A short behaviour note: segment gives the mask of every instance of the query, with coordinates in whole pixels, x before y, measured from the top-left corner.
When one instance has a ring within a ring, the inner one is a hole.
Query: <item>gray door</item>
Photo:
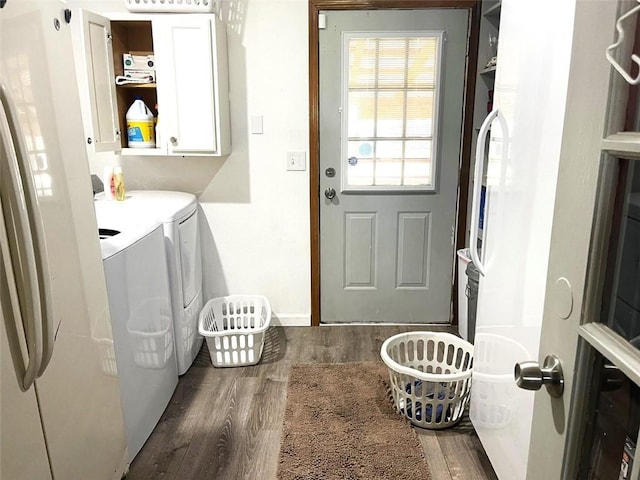
[[[454,250],[454,233],[461,139],[464,79],[467,46],[468,14],[466,10],[426,10],[348,11],[325,12],[326,28],[320,31],[320,197],[321,309],[322,322],[388,322],[449,323]]]

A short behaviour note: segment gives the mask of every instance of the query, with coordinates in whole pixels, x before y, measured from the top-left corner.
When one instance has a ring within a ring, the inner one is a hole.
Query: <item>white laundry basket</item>
[[[271,306],[265,297],[257,295],[232,295],[212,299],[207,302],[200,313],[198,326],[199,332],[206,340],[212,362],[215,367],[231,367],[253,365],[259,363],[263,350],[265,333],[270,324],[271,316]]]
[[[452,426],[462,418],[466,406],[469,400],[473,358],[473,345],[452,334],[437,332],[425,332],[419,331],[398,334],[386,340],[381,347],[381,358],[389,369],[393,400],[396,409],[407,417],[411,423],[417,426],[430,429],[440,429]]]
[[[174,343],[171,312],[168,298],[160,297],[146,300],[132,311],[126,326],[134,362],[141,368],[148,369],[164,369],[167,363],[173,355]]]
[[[514,381],[513,366],[523,358],[533,357],[522,344],[505,336],[484,331],[477,335],[475,340],[474,371],[474,393],[470,406],[474,425],[487,429],[503,429],[509,425],[518,411],[518,405],[530,398],[530,394],[524,390],[518,388]]]

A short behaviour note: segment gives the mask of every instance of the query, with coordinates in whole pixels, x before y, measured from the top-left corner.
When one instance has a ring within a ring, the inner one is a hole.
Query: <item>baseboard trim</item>
[[[311,314],[279,314],[272,313],[271,325],[278,326],[311,326]]]
[[[119,480],[124,479],[129,472],[129,467],[128,458],[129,456],[127,447],[125,449],[123,455],[113,477],[113,480]]]
[[[336,322],[334,323],[320,323],[320,326],[402,326],[425,327],[448,328],[456,326],[448,322],[438,323],[408,323],[386,322]]]

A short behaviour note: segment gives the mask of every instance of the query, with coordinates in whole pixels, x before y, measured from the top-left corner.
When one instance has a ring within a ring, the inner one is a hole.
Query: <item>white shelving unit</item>
[[[490,37],[499,39],[499,27],[502,4],[501,0],[483,0],[481,9],[480,34],[478,53],[478,68],[476,78],[476,84],[474,108],[474,129],[473,134],[471,162],[470,169],[474,172],[474,164],[477,136],[481,123],[489,112],[492,101],[491,97],[495,84],[495,77],[498,66],[490,63],[491,58],[497,55],[497,45],[492,48],[489,44]],[[472,212],[470,203],[472,198],[473,184],[477,179],[473,178],[469,184],[469,197],[468,212]],[[470,229],[470,218],[467,218],[467,233]],[[482,229],[478,240],[482,241]],[[486,186],[486,177],[481,180]]]

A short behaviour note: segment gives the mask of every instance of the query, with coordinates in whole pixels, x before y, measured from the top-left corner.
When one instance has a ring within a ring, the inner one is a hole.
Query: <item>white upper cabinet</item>
[[[82,55],[78,63],[80,88],[86,91],[83,99],[87,140],[95,152],[112,151],[127,155],[221,156],[231,152],[226,33],[224,24],[213,14],[189,14],[131,15],[126,18],[112,21],[87,12],[82,12]],[[156,148],[127,148],[126,112],[136,98],[140,96],[158,120],[156,131]],[[153,53],[155,57],[155,83],[115,85],[115,77],[124,74],[123,53]],[[110,142],[105,133],[110,127],[112,132]]]
[[[82,114],[86,140],[89,152],[119,151],[121,147],[121,131],[118,120],[116,97],[114,82],[114,68],[111,30],[109,20],[86,11],[80,11],[81,21],[72,23],[78,28],[73,32],[82,39],[74,42],[75,56],[77,64],[76,68],[82,104],[91,108],[84,108]]]
[[[158,83],[158,95],[162,133],[161,140],[166,142],[168,153],[186,155],[197,154],[218,155],[230,152],[229,117],[229,106],[227,98],[221,94],[228,91],[227,70],[226,37],[223,24],[214,15],[173,15],[154,19],[152,25]]]

